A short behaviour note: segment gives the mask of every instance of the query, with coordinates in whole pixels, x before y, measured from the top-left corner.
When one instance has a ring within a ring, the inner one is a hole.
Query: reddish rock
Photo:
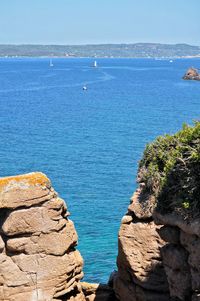
[[[162,248],[162,256],[163,262],[167,276],[168,281],[170,290],[170,293],[171,297],[175,297],[180,299],[181,300],[188,300],[191,294],[191,280],[190,267],[187,260],[188,260],[188,253],[183,247],[171,244],[167,245]]]
[[[161,240],[157,232],[157,228],[153,221],[146,223],[138,222],[132,223],[128,225],[122,224],[120,229],[119,236],[118,268],[123,271],[123,275],[128,279],[132,279],[134,283],[135,283],[146,289],[168,291],[168,287],[165,274],[163,268],[161,260],[160,249],[163,245],[163,241]]]
[[[188,252],[189,256],[188,257],[188,261],[190,268],[192,285],[192,289],[195,291],[200,291],[200,239],[198,236],[194,235],[190,235],[182,231],[181,232],[181,243],[185,248]]]
[[[44,175],[40,173],[33,173],[31,174],[0,179],[0,213],[1,217],[0,242],[0,300],[9,301],[31,301],[35,300],[42,301],[58,300],[85,301],[85,297],[80,284],[83,274],[82,269],[83,265],[83,261],[79,252],[74,248],[77,243],[77,235],[73,223],[66,217],[69,215],[64,201],[59,198],[51,186],[49,179]]]
[[[170,241],[174,243],[170,245],[168,250],[164,248],[162,251],[162,255],[164,267],[166,271],[167,276],[170,287],[170,294],[175,297],[181,300],[189,300],[193,298],[192,300],[198,300],[196,292],[200,291],[200,223],[198,218],[187,220],[182,216],[175,212],[168,214],[163,215],[156,211],[155,211],[153,215],[156,222],[158,224],[167,226],[169,233],[171,228],[172,231],[174,231],[174,227],[178,228],[180,233],[180,240],[173,241]]]
[[[169,301],[170,297],[168,293],[160,291],[161,292],[150,291],[152,290],[147,290],[133,283],[126,280],[124,282],[123,278],[118,277],[115,282],[114,285],[114,289],[116,296],[118,300],[135,301]]]
[[[184,80],[200,80],[200,73],[199,75],[198,70],[192,67],[190,68],[189,68],[183,77]]]
[[[158,233],[159,226],[155,225],[152,217],[152,213],[155,206],[155,199],[152,197],[148,197],[143,191],[141,186],[136,192],[131,200],[131,204],[128,209],[128,215],[123,218],[119,233],[119,246],[117,263],[118,267],[118,272],[114,279],[114,288],[117,298],[122,301],[127,301],[164,300],[169,300],[168,288],[168,284],[165,271],[161,259],[160,249],[166,244],[161,238]],[[128,217],[132,215],[132,219]]]
[[[43,202],[50,198],[51,198],[50,181],[44,174],[40,173],[32,173],[28,174],[16,176],[3,178],[0,179],[0,208],[6,208],[15,209],[19,207],[29,207]]]
[[[96,284],[84,282],[81,283],[81,284],[86,300],[87,301],[117,301],[115,297],[113,289],[109,286],[104,284]]]
[[[136,190],[131,199],[131,203],[128,208],[128,212],[131,213],[132,213],[138,218],[142,220],[149,219],[147,218],[152,218],[152,214],[154,210],[156,204],[155,199],[155,197],[144,191],[144,184],[140,184],[140,187]]]
[[[200,236],[200,225],[199,218],[193,219],[189,221],[185,220],[183,216],[176,213],[177,212],[173,212],[170,214],[164,214],[164,215],[156,211],[153,212],[153,216],[154,222],[158,225],[163,225],[177,227],[184,232],[188,234]]]
[[[60,231],[48,233],[49,234],[42,233],[28,237],[20,237],[8,239],[6,245],[8,251],[13,252],[29,254],[33,254],[42,253],[54,255],[63,255],[71,246],[76,245],[77,241],[77,235],[72,222],[69,220],[65,221],[65,225]]]

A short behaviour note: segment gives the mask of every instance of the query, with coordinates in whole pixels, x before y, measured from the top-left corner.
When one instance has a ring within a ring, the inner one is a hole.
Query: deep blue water
[[[79,249],[85,260],[85,280],[92,281],[107,281],[109,275],[115,267],[117,251],[117,235],[121,218],[126,211],[131,196],[136,186],[135,181],[138,161],[146,144],[158,135],[177,131],[184,121],[190,123],[200,117],[200,82],[183,81],[181,77],[189,66],[200,67],[200,59],[178,59],[171,63],[167,60],[160,61],[151,59],[98,59],[99,68],[91,68],[92,59],[53,59],[54,67],[49,67],[49,59],[0,59],[0,176],[12,175],[34,171],[41,171],[47,174],[52,181],[54,187],[67,202],[71,217],[74,222],[79,235]],[[88,87],[87,92],[81,89],[85,83]]]

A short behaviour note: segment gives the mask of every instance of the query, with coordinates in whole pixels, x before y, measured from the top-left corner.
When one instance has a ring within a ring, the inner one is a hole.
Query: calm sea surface
[[[145,144],[159,135],[166,133],[173,133],[179,129],[184,121],[189,123],[200,118],[200,82],[183,81],[181,77],[189,66],[200,67],[200,59],[184,59],[174,60],[172,64],[167,60],[139,59],[98,59],[99,68],[92,68],[93,59],[53,59],[54,66],[50,68],[48,59],[0,59],[0,176],[4,176],[36,171],[41,171],[47,174],[52,181],[54,187],[66,201],[73,220],[79,235],[79,249],[85,260],[85,281],[107,281],[109,275],[115,267],[117,251],[117,235],[121,218],[126,211],[131,196],[136,186],[135,181],[138,161],[141,157]],[[88,91],[82,91],[83,85],[87,85]]]

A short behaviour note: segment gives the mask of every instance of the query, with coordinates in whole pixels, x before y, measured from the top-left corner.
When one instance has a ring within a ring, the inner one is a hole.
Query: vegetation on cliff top
[[[146,191],[156,196],[157,201],[157,209],[164,213],[171,212],[175,210],[186,216],[195,216],[200,214],[200,122],[198,121],[192,127],[184,124],[182,130],[173,135],[167,135],[158,137],[153,143],[147,145],[142,158],[139,164],[138,178],[138,182],[145,183],[145,187]]]

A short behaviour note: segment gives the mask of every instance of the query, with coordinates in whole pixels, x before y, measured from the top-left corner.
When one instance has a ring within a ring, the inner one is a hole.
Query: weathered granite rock
[[[81,283],[81,284],[86,300],[87,301],[116,301],[113,289],[109,286],[104,284],[96,284],[84,282]]]
[[[114,289],[116,296],[118,300],[135,301],[169,301],[170,299],[169,294],[161,291],[159,292],[148,290],[145,289],[137,285],[132,282],[128,282],[127,280],[123,280],[123,278],[117,277],[115,282],[114,285]]]
[[[85,299],[80,282],[83,276],[82,268],[83,262],[81,255],[75,248],[77,241],[77,235],[73,224],[68,218],[68,214],[66,206],[63,200],[58,197],[57,194],[51,186],[49,179],[42,173],[34,173],[25,175],[0,179],[0,287],[0,301],[43,301],[58,300],[85,301]]]
[[[200,239],[198,236],[194,235],[190,235],[182,231],[181,232],[181,243],[184,248],[188,251],[188,261],[190,268],[191,277],[192,285],[192,289],[195,291],[200,291]]]
[[[175,297],[180,299],[181,300],[188,300],[191,294],[191,282],[190,267],[187,261],[188,259],[188,252],[182,247],[180,245],[168,244],[162,248],[162,254],[163,262],[167,276],[168,281],[170,290],[170,293],[171,297]]]
[[[1,178],[0,189],[0,208],[6,208],[15,209],[19,207],[29,207],[38,204],[40,204],[51,198],[51,184],[49,179],[41,173],[31,173],[29,174],[11,177]]]
[[[156,223],[160,225],[165,225],[164,228],[167,227],[169,235],[167,239],[169,244],[161,250],[164,267],[167,275],[170,289],[170,295],[179,299],[180,300],[198,300],[199,296],[200,288],[200,222],[198,218],[187,220],[182,216],[175,212],[168,214],[163,215],[156,211],[155,211],[153,215]],[[174,229],[178,229],[179,233],[179,238],[178,240],[178,233],[176,240],[174,234]],[[171,230],[171,237],[170,234],[170,228]]]
[[[199,75],[198,70],[192,67],[190,68],[189,68],[183,77],[184,80],[200,80],[200,73]]]
[[[160,250],[163,244],[162,240],[160,239],[153,221],[147,223],[137,222],[126,225],[122,224],[120,229],[119,236],[119,246],[118,265],[123,273],[125,280],[125,277],[129,279],[131,277],[135,283],[146,289],[156,290],[168,291],[168,287],[165,274],[163,268],[161,261]]]
[[[122,301],[139,301],[150,300],[159,301],[163,300],[178,301],[191,301],[200,300],[200,163],[199,159],[200,149],[200,123],[196,121],[194,127],[185,124],[182,130],[173,135],[166,135],[158,138],[152,143],[147,145],[142,158],[139,163],[139,167],[137,179],[139,186],[134,195],[128,208],[128,212],[122,219],[119,235],[118,264],[118,272],[114,279],[114,289],[118,298]],[[190,67],[183,79],[200,80],[200,75],[196,69]]]
[[[196,235],[199,237],[200,237],[200,224],[199,219],[194,219],[189,222],[188,221],[184,219],[184,217],[174,212],[170,214],[166,214],[164,215],[156,211],[154,211],[153,216],[154,222],[158,225],[164,225],[168,226],[177,227],[187,234]]]
[[[164,241],[175,244],[179,244],[180,242],[180,229],[177,227],[164,226],[159,229],[158,228],[158,232],[160,236]]]
[[[77,239],[77,235],[74,228],[73,223],[69,220],[65,222],[65,226],[58,232],[52,232],[47,234],[45,233],[40,233],[33,235],[29,237],[23,237],[9,238],[7,241],[7,250],[10,252],[16,252],[28,254],[32,254],[43,253],[55,255],[62,255],[71,247],[76,245]],[[59,244],[57,243],[59,240]]]
[[[144,183],[140,183],[140,184],[139,188],[137,188],[131,199],[131,203],[128,208],[128,212],[131,213],[133,213],[138,219],[145,220],[149,218],[153,219],[152,218],[152,214],[154,210],[155,206],[155,197],[145,192],[144,187]]]
[[[118,270],[113,279],[113,285],[116,296],[121,301],[153,301],[172,300],[193,301],[200,300],[200,223],[199,218],[187,219],[177,212],[162,214],[155,209],[155,199],[146,193],[142,184],[136,191],[128,208],[128,212],[122,219],[119,235],[119,244],[117,264],[118,264]]]
[[[122,220],[122,221],[119,233],[119,244],[117,264],[118,266],[118,272],[114,280],[114,289],[117,297],[122,301],[129,301],[161,300],[169,301],[169,292],[167,278],[161,259],[160,249],[166,244],[161,238],[158,233],[160,226],[155,225],[152,217],[152,213],[155,206],[155,200],[151,196],[148,200],[148,196],[143,191],[142,185],[136,192],[131,200],[131,204],[128,209],[128,213]]]

